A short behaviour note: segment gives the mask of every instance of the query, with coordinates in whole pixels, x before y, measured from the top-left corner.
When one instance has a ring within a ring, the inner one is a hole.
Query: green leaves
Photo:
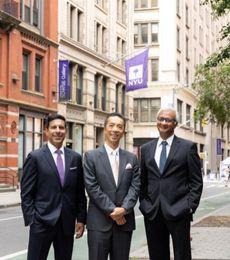
[[[215,53],[208,58],[205,64],[198,66],[195,76],[195,80],[193,86],[198,93],[197,118],[203,118],[208,116],[209,119],[218,123],[219,124],[230,124],[230,22],[223,26],[220,32],[221,35],[220,40],[225,40],[227,44],[223,47],[222,47]],[[217,19],[221,16],[225,16],[229,14],[230,10],[230,0],[203,0],[201,4],[210,4],[212,8],[213,14]]]
[[[209,119],[215,121],[220,124],[230,123],[230,64],[228,59],[228,62],[223,62],[214,67],[210,67],[205,65],[200,65],[198,68],[195,76],[195,80],[193,86],[198,93],[199,98],[197,108],[197,112],[200,118],[202,118],[208,115]]]

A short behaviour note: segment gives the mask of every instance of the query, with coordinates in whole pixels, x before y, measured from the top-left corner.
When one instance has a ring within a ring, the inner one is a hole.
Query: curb
[[[0,205],[0,209],[5,208],[14,207],[19,206],[22,204],[19,202],[15,202],[17,203],[12,203]]]

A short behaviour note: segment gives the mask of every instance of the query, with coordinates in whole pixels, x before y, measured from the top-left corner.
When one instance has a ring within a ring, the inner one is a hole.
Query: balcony
[[[0,10],[10,15],[10,16],[14,16],[15,18],[19,18],[19,12],[18,3],[16,1],[10,0],[1,0],[0,3]]]
[[[18,26],[20,22],[19,17],[19,7],[17,2],[12,0],[1,0],[0,3],[0,28],[7,32],[11,31],[12,29]]]

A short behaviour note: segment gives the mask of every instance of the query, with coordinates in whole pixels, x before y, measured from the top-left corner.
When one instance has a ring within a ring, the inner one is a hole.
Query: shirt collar
[[[119,147],[115,148],[117,149],[112,149],[105,141],[105,144],[104,144],[107,154],[109,154],[110,156],[110,154],[115,152],[119,157]]]
[[[48,147],[52,155],[53,154],[57,151],[55,150],[61,150],[63,155],[64,153],[64,146],[62,145],[63,146],[59,149],[58,149],[52,144],[48,141],[47,144]]]
[[[157,145],[160,146],[162,141],[167,141],[167,143],[170,147],[171,146],[174,138],[174,135],[173,135],[168,138],[169,139],[164,140],[160,137],[159,137]]]

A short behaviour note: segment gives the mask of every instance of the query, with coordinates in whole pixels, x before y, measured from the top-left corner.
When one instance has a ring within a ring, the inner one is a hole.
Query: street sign
[[[221,140],[222,139],[218,138],[216,140],[216,154],[218,155],[222,155],[221,144]]]

